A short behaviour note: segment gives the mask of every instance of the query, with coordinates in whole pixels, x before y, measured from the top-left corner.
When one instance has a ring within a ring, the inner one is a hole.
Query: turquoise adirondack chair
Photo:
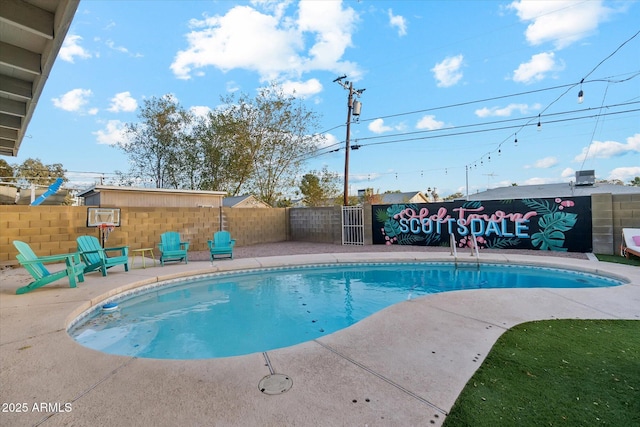
[[[208,244],[210,251],[210,260],[213,261],[216,255],[228,255],[229,258],[233,259],[233,248],[235,244],[235,239],[231,239],[230,233],[227,231],[221,231],[214,233],[214,240],[208,240]]]
[[[177,232],[166,232],[161,235],[161,242],[158,246],[161,253],[160,260],[162,267],[165,261],[180,261],[184,260],[188,264],[188,254],[189,242],[185,242],[181,241],[180,234]]]
[[[107,276],[107,269],[117,265],[124,265],[125,272],[129,270],[128,265],[129,261],[128,254],[128,246],[106,248],[102,248],[99,240],[95,236],[84,236],[77,237],[77,245],[78,251],[86,265],[84,271],[85,273],[100,269],[102,276]],[[106,254],[109,252],[118,252],[118,255],[109,256]]]
[[[23,294],[46,285],[61,278],[68,277],[70,287],[74,289],[77,285],[77,281],[84,282],[84,271],[85,265],[81,260],[79,254],[76,253],[37,257],[33,251],[27,243],[15,240],[13,243],[19,253],[16,257],[20,263],[31,275],[34,279],[34,281],[25,286],[18,288],[16,294]],[[67,268],[53,273],[50,273],[43,264],[52,262],[65,262]]]

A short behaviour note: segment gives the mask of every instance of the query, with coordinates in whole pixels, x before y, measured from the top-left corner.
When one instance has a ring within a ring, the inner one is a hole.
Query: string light
[[[580,89],[578,95],[578,104],[582,104],[584,99],[584,93],[582,87],[584,80],[584,78],[583,78],[580,83]]]

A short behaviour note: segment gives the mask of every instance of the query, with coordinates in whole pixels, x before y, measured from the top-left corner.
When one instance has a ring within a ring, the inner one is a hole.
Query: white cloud
[[[460,70],[463,64],[463,55],[461,54],[456,56],[446,58],[442,61],[434,66],[431,70],[434,74],[434,76],[438,83],[437,84],[438,87],[449,87],[454,85],[462,79],[463,74]]]
[[[502,108],[498,107],[484,107],[475,111],[475,114],[479,117],[509,117],[514,111],[518,111],[521,114],[525,114],[529,113],[533,110],[538,110],[541,108],[541,104],[537,103],[531,106],[524,104],[510,104],[507,106]]]
[[[111,100],[111,104],[107,111],[116,112],[132,112],[136,110],[137,106],[137,101],[131,96],[130,92],[127,91],[116,94]]]
[[[317,94],[322,91],[323,87],[318,79],[313,78],[303,82],[301,81],[286,81],[281,84],[283,90],[285,94],[289,94],[296,97],[304,99]]]
[[[501,180],[497,182],[492,182],[491,185],[492,188],[508,187],[512,186],[513,181],[507,180]],[[464,190],[459,190],[464,193],[466,191]]]
[[[563,64],[557,64],[555,60],[555,52],[544,52],[542,53],[533,55],[529,62],[521,64],[514,72],[513,77],[513,81],[524,83],[531,83],[542,80],[546,77],[547,73],[555,71],[560,71],[565,68]]]
[[[197,117],[206,117],[212,110],[210,107],[206,106],[193,106],[188,109]]]
[[[615,141],[593,141],[588,147],[584,147],[581,153],[574,158],[574,162],[583,162],[587,158],[608,158],[620,156],[629,153],[640,153],[640,133],[639,133],[627,138],[627,143],[622,143]]]
[[[557,158],[552,156],[537,160],[534,164],[534,167],[537,168],[546,169],[555,166],[558,162]]]
[[[262,7],[266,14],[250,6],[235,6],[223,16],[218,15],[201,20],[191,20],[192,31],[187,34],[187,48],[178,52],[170,68],[179,79],[190,79],[193,74],[202,75],[205,68],[212,66],[224,72],[237,68],[256,71],[263,81],[275,80],[283,76],[298,77],[306,71],[323,70],[339,73],[348,72],[352,80],[361,74],[356,65],[341,59],[345,51],[352,43],[351,38],[358,16],[352,8],[343,8],[342,2],[317,1],[293,3],[289,2],[275,3],[267,1],[254,1],[253,6]],[[290,6],[298,6],[297,19],[284,16],[284,9]],[[310,47],[305,46],[305,40],[314,40]]]
[[[397,27],[399,36],[405,36],[407,33],[406,25],[406,21],[404,17],[399,15],[393,15],[392,9],[388,9],[389,22],[392,27]]]
[[[77,57],[82,59],[86,59],[91,58],[91,54],[78,44],[82,41],[82,37],[77,35],[67,35],[60,49],[59,54],[59,58],[70,63],[74,63],[74,58]]]
[[[368,125],[368,129],[372,132],[378,134],[386,132],[393,130],[393,128],[389,126],[384,125],[384,120],[381,118],[379,118],[374,120]]]
[[[329,147],[337,149],[342,148],[338,145],[340,141],[340,140],[332,134],[327,133],[323,135],[325,137],[322,141],[321,140],[318,148],[324,148]]]
[[[107,40],[105,43],[109,48],[118,52],[119,52],[127,54],[132,57],[143,57],[143,55],[139,53],[134,54],[129,51],[126,47],[122,46],[118,46],[111,40]]]
[[[416,125],[416,129],[422,129],[433,130],[440,129],[444,127],[444,122],[436,120],[434,115],[426,115],[420,119]]]
[[[118,51],[118,52],[127,53],[129,52],[127,48],[120,46],[116,46],[114,42],[112,40],[108,40],[106,43],[106,44],[110,49]]]
[[[537,185],[548,184],[556,182],[557,181],[553,178],[548,178],[534,177],[526,180],[521,184],[524,185]]]
[[[92,91],[87,89],[74,89],[57,98],[52,98],[54,106],[63,110],[73,112],[82,112],[82,107],[88,103],[88,98],[92,95]]]
[[[575,177],[575,170],[571,168],[566,168],[562,171],[561,176],[563,178],[571,178]]]
[[[618,179],[626,183],[626,182],[630,181],[636,177],[640,176],[640,165],[635,167],[619,167],[612,170],[609,175],[608,179],[613,180]]]
[[[240,90],[240,88],[235,81],[230,81],[226,83],[225,88],[226,86],[226,91],[230,93],[233,93],[239,90]]]
[[[376,179],[380,177],[381,175],[380,173],[358,174],[353,174],[349,173],[349,182],[352,183],[357,183],[368,182]],[[340,175],[344,176],[344,173]]]
[[[98,144],[115,145],[119,143],[126,143],[128,139],[124,123],[118,120],[111,120],[106,123],[105,129],[94,132],[93,133],[96,137]]]
[[[525,33],[527,40],[531,45],[539,45],[546,42],[553,42],[557,50],[561,49],[594,33],[600,23],[608,18],[612,10],[603,6],[603,2],[599,0],[565,0],[543,1],[521,1],[513,1],[508,7],[515,10],[521,21],[530,22]]]

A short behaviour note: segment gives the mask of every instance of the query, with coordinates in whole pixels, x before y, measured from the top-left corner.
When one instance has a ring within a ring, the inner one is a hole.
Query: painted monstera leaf
[[[555,231],[556,230],[564,232],[569,230],[573,228],[577,220],[577,215],[572,213],[560,212],[556,212],[554,213],[545,215],[539,219],[538,223],[541,229],[550,230]]]
[[[401,230],[398,221],[394,219],[394,216],[398,214],[404,210],[406,206],[403,204],[395,204],[390,206],[386,209],[387,219],[384,223],[384,232],[387,236],[391,238],[397,236],[401,234]],[[408,205],[410,207],[414,205]]]
[[[398,222],[392,219],[390,219],[384,222],[384,230],[385,234],[389,237],[394,237],[400,234],[401,234],[400,226]]]
[[[531,237],[532,244],[535,246],[539,246],[541,250],[563,251],[567,251],[567,248],[562,247],[564,243],[565,239],[564,233],[560,231],[555,231],[547,232],[546,230],[543,232],[534,233]]]
[[[389,217],[389,218],[393,218],[396,214],[398,214],[405,209],[405,205],[399,204],[401,205],[396,204],[389,206],[387,209],[387,213]]]
[[[541,250],[566,251],[568,249],[562,247],[565,240],[564,232],[571,230],[577,221],[577,214],[561,212],[555,212],[541,217],[538,222],[540,228],[540,232],[534,233],[531,237],[532,244],[537,247],[539,246]]]

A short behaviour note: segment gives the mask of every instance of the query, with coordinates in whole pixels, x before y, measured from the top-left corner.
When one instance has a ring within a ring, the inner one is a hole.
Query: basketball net
[[[105,242],[108,240],[109,234],[116,228],[112,225],[104,223],[103,223],[97,226],[100,232],[100,236],[102,245],[104,247]]]

